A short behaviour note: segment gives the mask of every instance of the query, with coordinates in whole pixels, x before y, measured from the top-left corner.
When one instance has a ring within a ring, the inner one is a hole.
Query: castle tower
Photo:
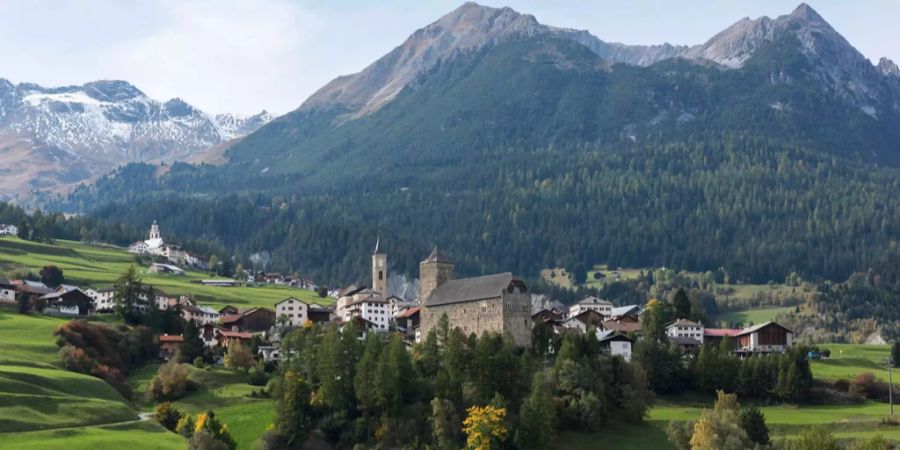
[[[149,239],[160,239],[160,236],[159,227],[155,219],[151,226],[149,235]]]
[[[420,307],[424,307],[428,298],[437,287],[453,279],[454,263],[435,246],[430,255],[424,260],[420,262],[419,287],[419,301]]]
[[[385,299],[389,296],[388,287],[387,256],[380,248],[380,236],[376,241],[376,245],[372,257],[372,289],[381,294],[382,298]]]

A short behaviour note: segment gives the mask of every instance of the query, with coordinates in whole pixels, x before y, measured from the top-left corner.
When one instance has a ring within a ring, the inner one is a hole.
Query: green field
[[[646,423],[641,425],[612,425],[605,427],[596,434],[589,434],[565,432],[558,436],[556,448],[562,450],[566,449],[585,450],[674,450],[674,446],[669,443],[664,431],[665,424]]]
[[[257,440],[274,420],[275,410],[273,401],[266,399],[258,399],[250,397],[250,392],[261,388],[249,385],[245,382],[246,376],[242,373],[219,367],[208,369],[197,369],[190,365],[191,377],[201,388],[172,403],[182,412],[193,414],[213,410],[221,421],[228,426],[240,449],[252,449]],[[129,375],[129,382],[136,393],[143,392],[158,369],[159,364],[151,364]],[[144,404],[144,410],[149,411],[153,409],[153,404]]]
[[[717,322],[739,323],[744,326],[748,326],[774,320],[777,315],[790,312],[795,308],[793,307],[767,307],[757,309],[734,311],[728,311],[718,315],[713,319]]]
[[[109,287],[134,261],[134,256],[119,248],[93,246],[77,242],[60,240],[51,245],[26,241],[13,237],[2,237],[0,241],[0,273],[24,269],[37,273],[44,265],[55,264],[63,270],[68,283],[88,287]],[[330,298],[321,298],[311,291],[280,286],[263,285],[258,287],[245,286],[237,287],[226,287],[204,286],[190,281],[214,278],[209,273],[190,271],[184,276],[148,273],[146,267],[139,267],[139,271],[145,283],[160,289],[171,295],[190,294],[200,304],[215,306],[233,305],[241,308],[259,306],[272,308],[276,302],[288,297],[294,297],[305,301],[326,304],[332,303]]]
[[[16,450],[90,450],[122,449],[137,450],[183,450],[186,446],[186,441],[179,436],[166,430],[154,422],[150,421],[145,421],[116,425],[60,429],[61,430],[38,431],[18,433],[0,434],[3,449]]]
[[[842,379],[851,380],[860,373],[871,372],[877,377],[885,381],[888,381],[888,372],[883,363],[890,355],[890,345],[884,345],[829,344],[825,344],[818,347],[832,351],[830,359],[811,361],[811,367],[816,378],[831,380]]]

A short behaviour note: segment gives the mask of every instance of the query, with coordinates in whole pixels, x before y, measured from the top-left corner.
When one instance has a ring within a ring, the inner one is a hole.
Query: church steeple
[[[149,235],[149,239],[160,239],[160,234],[159,227],[156,221],[154,220],[151,226]]]
[[[372,290],[373,290],[381,294],[382,298],[387,298],[389,295],[387,283],[388,273],[387,255],[382,251],[380,244],[380,234],[376,240],[375,248],[372,257]]]

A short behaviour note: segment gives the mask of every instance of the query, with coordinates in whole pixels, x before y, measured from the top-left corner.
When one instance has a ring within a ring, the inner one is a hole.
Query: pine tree
[[[683,288],[679,288],[674,297],[672,303],[674,310],[675,317],[678,319],[688,319],[691,315],[691,304],[687,294]]]
[[[200,331],[197,325],[194,321],[188,321],[184,329],[183,340],[182,344],[179,349],[179,361],[183,363],[192,363],[198,357],[202,357],[204,352],[204,343],[200,336]]]
[[[551,447],[556,433],[556,406],[550,391],[549,385],[544,374],[539,372],[534,375],[530,394],[521,407],[519,424],[516,436],[516,443],[520,449],[542,449]]]
[[[754,407],[750,407],[742,410],[740,417],[741,427],[743,428],[750,440],[757,444],[764,445],[768,445],[770,441],[769,437],[769,433],[764,416],[758,408]]]

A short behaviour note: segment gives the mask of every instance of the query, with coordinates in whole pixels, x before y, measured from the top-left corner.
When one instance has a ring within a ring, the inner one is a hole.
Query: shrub
[[[189,379],[189,371],[187,367],[173,361],[161,366],[148,387],[147,394],[149,398],[158,401],[163,401],[174,400],[180,398],[190,389],[194,388],[193,382]]]
[[[202,356],[198,356],[193,360],[193,364],[196,368],[200,369],[204,369],[205,367],[205,362]]]
[[[267,384],[269,377],[265,370],[264,363],[260,361],[248,371],[248,384],[255,386],[264,386]]]
[[[228,347],[224,360],[225,366],[228,368],[242,370],[247,370],[255,364],[254,359],[248,347],[238,342],[232,342]]]
[[[155,420],[168,430],[175,431],[182,418],[182,414],[175,408],[174,408],[170,402],[165,402],[157,405],[155,412]]]

